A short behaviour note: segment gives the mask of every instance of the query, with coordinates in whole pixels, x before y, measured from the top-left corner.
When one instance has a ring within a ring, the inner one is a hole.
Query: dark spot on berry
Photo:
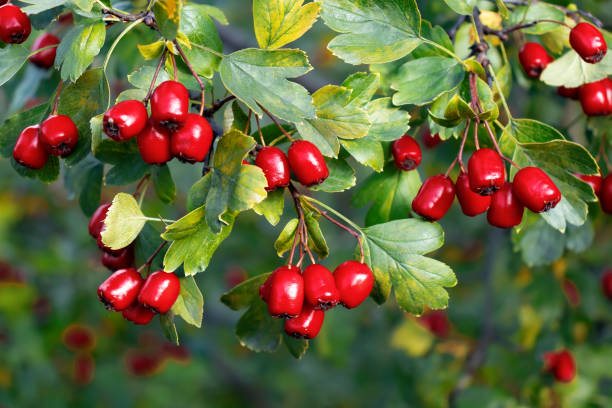
[[[110,137],[114,139],[118,138],[119,134],[119,127],[113,122],[109,120],[104,120],[103,125],[104,130]]]
[[[182,125],[172,120],[165,120],[159,122],[159,126],[164,128],[170,131],[171,132],[176,132],[181,126]]]
[[[54,149],[61,157],[65,157],[69,155],[72,151],[73,150],[71,146],[63,142],[58,145]]]
[[[491,195],[495,193],[500,189],[498,186],[494,185],[491,185],[478,189],[477,193],[482,196],[487,196]]]
[[[310,339],[310,336],[301,334],[301,333],[296,332],[292,332],[288,334],[291,336],[297,339],[303,339],[307,340]]]
[[[103,303],[105,308],[110,311],[115,311],[115,310],[111,302],[108,301],[104,296],[100,295],[99,294],[99,298],[102,303]]]
[[[415,168],[415,161],[411,159],[407,159],[402,162],[402,169],[405,170],[411,170]]]

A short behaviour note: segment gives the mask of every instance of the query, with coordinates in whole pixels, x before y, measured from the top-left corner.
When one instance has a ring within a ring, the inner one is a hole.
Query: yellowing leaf
[[[423,327],[418,324],[412,319],[405,319],[393,332],[391,338],[391,347],[403,351],[410,356],[419,357],[424,355],[428,352],[432,345],[434,340],[433,335]]]
[[[186,46],[188,49],[192,49],[190,41],[186,34],[182,33],[184,32],[179,31],[177,34],[177,41],[182,44]]]
[[[500,30],[502,27],[502,19],[499,13],[483,10],[480,13],[480,19],[484,26],[488,27],[495,30]]]
[[[132,195],[125,193],[120,193],[115,196],[109,209],[104,223],[106,227],[102,233],[102,242],[107,246],[114,250],[124,248],[134,241],[147,221],[146,220],[136,200]]]
[[[152,43],[144,45],[138,44],[137,46],[141,54],[146,60],[150,60],[159,57],[162,52],[164,48],[164,41],[157,41]]]
[[[304,0],[254,0],[253,7],[255,34],[260,47],[266,49],[276,49],[301,37],[304,33],[310,29],[318,17],[320,7],[320,3],[313,2],[302,6]]]

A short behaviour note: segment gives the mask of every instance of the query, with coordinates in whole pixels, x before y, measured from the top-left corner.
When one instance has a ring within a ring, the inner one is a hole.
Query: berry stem
[[[456,157],[448,168],[444,175],[446,176],[444,177],[448,177],[450,173],[453,169],[457,163],[458,161],[458,157]]]
[[[147,106],[150,99],[161,68],[163,65],[168,51],[167,48],[164,48],[159,61],[154,72],[150,86],[146,95],[144,99],[143,98],[143,103]]]
[[[174,44],[181,57],[198,83],[201,90],[201,105],[199,113],[201,117],[204,111],[205,105],[205,87],[192,65],[191,65],[177,40],[174,40]],[[176,64],[175,69],[176,71]]]
[[[249,111],[247,119],[247,122],[243,133],[248,135],[249,129],[250,131],[251,117],[253,112],[250,108]]]
[[[211,106],[210,108],[206,108],[203,112],[203,116],[207,117],[211,117],[228,102],[235,99],[235,96],[230,94],[224,98],[219,100],[215,100]]]
[[[503,159],[518,169],[522,168],[515,163],[515,162],[508,158],[502,153],[495,136],[488,122],[489,121],[484,121],[485,128],[486,128],[490,138],[497,152],[500,156]]]
[[[133,195],[134,199],[138,199],[138,198],[142,192],[143,188],[147,183],[150,178],[150,173],[148,173],[139,181],[136,187],[136,189]]]
[[[256,123],[257,123],[258,131],[260,137],[261,145],[265,147],[266,145],[262,132],[260,124],[259,116],[257,115],[255,115]]]
[[[178,74],[176,60],[174,54],[171,52],[169,55],[172,63],[173,69],[173,80],[176,81],[177,81],[178,77]]]
[[[53,105],[51,112],[51,116],[57,114],[59,101],[62,90],[64,83],[62,80],[60,80],[58,86],[55,97]]]
[[[145,262],[145,263],[136,270],[139,274],[145,267],[150,267],[150,266],[154,259],[165,246],[168,242],[167,241],[163,241],[152,254]]]
[[[288,187],[291,194],[299,221],[298,228],[296,232],[296,238],[299,233],[300,239],[300,260],[297,265],[300,266],[304,256],[304,251],[307,252],[313,264],[315,263],[314,257],[310,250],[308,246],[308,233],[305,221],[305,217],[302,205],[300,201],[300,194],[291,182]],[[295,243],[295,237],[294,239],[294,245]],[[292,248],[292,252],[293,250],[296,248]],[[290,265],[291,263],[291,257],[290,259]]]
[[[479,151],[480,147],[478,136],[478,123],[476,120],[474,123],[474,140],[476,148],[477,151],[478,149]]]
[[[287,138],[292,142],[296,141],[291,137],[291,136],[282,126],[261,104],[257,103],[257,104],[272,121],[274,122],[284,135]]]
[[[471,123],[471,119],[468,119],[462,137],[462,139],[458,153],[457,158],[462,172],[467,173],[465,169],[464,163],[463,160],[463,153],[465,145],[469,131],[469,128]]]

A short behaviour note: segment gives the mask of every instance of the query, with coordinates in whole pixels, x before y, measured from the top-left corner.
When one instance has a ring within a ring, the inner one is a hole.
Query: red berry
[[[146,108],[142,102],[137,100],[125,100],[112,107],[104,114],[103,121],[103,128],[106,134],[114,140],[120,142],[128,140],[138,135],[146,127],[148,114]]]
[[[174,344],[168,342],[164,342],[160,347],[160,351],[164,359],[169,359],[176,362],[182,363],[186,363],[190,361],[191,355],[189,349],[184,346],[178,346]]]
[[[151,376],[159,372],[163,363],[162,356],[158,353],[153,354],[149,351],[135,350],[131,350],[125,354],[124,362],[127,372],[134,376],[143,377]]]
[[[167,312],[175,302],[180,292],[180,279],[173,273],[169,273],[160,270],[149,275],[144,284],[138,296],[138,302],[144,306],[149,308],[158,313],[162,314]]]
[[[612,172],[602,180],[601,189],[599,194],[600,204],[603,211],[608,214],[612,214]]]
[[[491,202],[491,196],[482,196],[474,192],[470,189],[468,176],[463,172],[461,172],[457,179],[455,187],[456,189],[456,194],[462,210],[465,215],[473,217],[487,211]]]
[[[313,339],[318,335],[323,323],[325,313],[321,310],[314,309],[310,304],[305,304],[300,314],[296,317],[287,319],[284,324],[284,329],[287,334],[298,339]]]
[[[289,161],[283,151],[276,147],[269,146],[267,147],[263,147],[257,154],[254,164],[262,169],[267,181],[268,185],[266,188],[267,191],[272,191],[278,188],[282,188],[288,186],[290,179]]]
[[[524,206],[515,195],[511,183],[506,182],[502,188],[491,197],[491,205],[487,213],[487,219],[489,224],[500,228],[510,228],[520,224],[522,220],[524,211]]]
[[[580,87],[570,88],[562,86],[561,86],[557,88],[557,94],[562,97],[569,98],[575,100],[579,100],[579,93]]]
[[[190,106],[188,90],[184,85],[176,81],[169,80],[162,83],[156,88],[151,97],[151,116],[153,123],[161,128],[167,129],[171,131],[175,131],[182,127],[186,121]]]
[[[612,300],[612,269],[607,269],[604,273],[602,277],[601,284],[602,290],[604,294],[608,299]]]
[[[145,325],[149,323],[153,318],[155,316],[155,312],[150,309],[143,306],[138,303],[135,303],[122,311],[122,315],[125,319],[134,323],[138,325]]]
[[[29,59],[33,64],[42,68],[47,69],[53,66],[55,59],[57,47],[52,47],[32,55]],[[36,38],[30,50],[32,52],[53,45],[57,45],[60,43],[60,39],[54,35],[49,33],[43,33]]]
[[[329,175],[329,170],[321,153],[317,147],[309,141],[303,140],[298,140],[293,142],[288,151],[288,159],[291,169],[301,184],[308,186],[319,184],[325,181]]]
[[[568,382],[572,381],[576,374],[576,365],[573,356],[569,351],[564,349],[557,352],[547,352],[543,354],[544,363],[543,372],[551,372],[557,381],[562,382]]]
[[[184,126],[171,135],[171,153],[181,161],[191,163],[204,161],[208,153],[212,143],[213,136],[213,132],[212,128],[207,120],[198,114],[190,113],[185,118]]]
[[[519,60],[522,67],[527,76],[535,79],[539,78],[542,72],[551,61],[554,59],[549,55],[544,47],[538,43],[532,42],[526,42],[519,52]]]
[[[106,203],[99,206],[93,214],[90,219],[88,227],[89,233],[92,237],[92,238],[97,239],[100,235],[104,226],[104,221],[106,217],[109,208],[111,207],[112,203]]]
[[[96,336],[92,329],[86,326],[78,324],[71,324],[62,332],[62,341],[66,348],[72,351],[89,351],[95,348],[96,342]]]
[[[304,282],[299,267],[290,265],[277,268],[270,277],[269,290],[267,294],[268,302],[268,311],[271,316],[282,318],[290,318],[298,316],[302,309],[304,298]],[[264,290],[264,296],[266,296],[265,288]]]
[[[602,80],[582,85],[579,91],[579,98],[584,113],[589,116],[604,116],[612,114],[612,79],[608,78],[601,79]]]
[[[451,206],[455,196],[455,187],[452,181],[449,177],[440,174],[429,178],[423,183],[412,203],[412,210],[429,221],[436,221],[444,217]]]
[[[259,295],[262,300],[267,303],[268,303],[270,291],[270,287],[272,279],[272,277],[274,273],[273,273],[268,276],[268,277],[264,283],[260,286],[259,291]]]
[[[115,271],[121,269],[133,267],[134,261],[134,254],[133,245],[129,245],[129,246],[119,251],[119,254],[115,255],[111,253],[104,252],[101,260],[103,265],[112,271]]]
[[[431,149],[435,148],[437,146],[442,143],[442,139],[440,138],[439,133],[432,134],[429,128],[426,128],[425,132],[423,134],[423,142],[426,148]]]
[[[39,131],[40,127],[37,124],[26,128],[23,130],[18,138],[13,150],[13,157],[17,163],[32,169],[39,169],[45,166],[49,156],[49,154],[43,147],[39,138]]]
[[[432,310],[425,313],[419,317],[419,322],[429,330],[430,332],[439,337],[447,337],[450,331],[450,322],[445,312],[440,310]]]
[[[169,135],[159,130],[149,122],[142,131],[137,135],[137,143],[142,159],[149,164],[163,165],[164,164],[172,159],[171,146],[171,139]]]
[[[482,148],[473,153],[468,162],[468,172],[469,184],[472,191],[481,195],[485,196],[493,194],[503,186],[505,181],[505,169],[503,160],[495,150],[487,148]]]
[[[420,148],[415,139],[408,135],[404,135],[392,143],[391,150],[396,165],[399,169],[407,171],[415,169],[421,163],[422,153]]]
[[[20,44],[27,40],[31,32],[31,26],[30,21],[26,14],[18,7],[12,4],[6,4],[0,7],[0,39],[7,44]]]
[[[585,22],[581,22],[572,28],[570,32],[569,40],[572,47],[580,56],[585,61],[589,63],[596,63],[602,60],[607,52],[607,45],[603,35],[595,26]]]
[[[109,246],[105,245],[102,239],[102,235],[99,235],[96,241],[99,248],[99,249],[105,252],[114,256],[119,256],[122,252],[124,248],[115,249],[111,249]],[[105,226],[102,227],[101,233],[105,231]]]
[[[374,277],[372,272],[367,264],[350,260],[341,264],[335,269],[333,274],[336,286],[340,294],[340,303],[349,310],[360,305],[370,294],[372,290],[374,282]]]
[[[71,375],[72,375],[72,379],[77,385],[81,386],[85,386],[89,384],[93,380],[95,371],[95,361],[92,356],[88,353],[77,353],[74,357]]]
[[[129,307],[135,301],[144,282],[140,274],[133,268],[119,270],[115,272],[104,281],[98,288],[98,295],[101,301],[105,304],[106,308],[110,310],[121,311]]]
[[[78,129],[70,117],[63,115],[52,115],[42,122],[39,136],[41,143],[46,150],[50,153],[57,156],[64,157],[68,156],[74,149],[78,141]]]
[[[598,195],[600,194],[602,182],[603,179],[601,175],[588,175],[576,174],[577,177],[588,184],[593,188],[595,194]]]
[[[336,286],[334,276],[326,267],[318,264],[312,264],[303,271],[304,289],[305,299],[310,305],[319,310],[327,310],[335,306],[340,300],[340,294]]]
[[[538,213],[545,212],[555,207],[561,199],[561,193],[555,184],[545,172],[538,168],[534,167],[525,167],[518,171],[514,178],[512,188],[514,193],[523,205],[533,212]]]

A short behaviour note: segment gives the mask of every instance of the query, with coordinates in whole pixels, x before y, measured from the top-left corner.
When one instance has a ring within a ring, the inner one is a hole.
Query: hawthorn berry
[[[126,100],[116,104],[105,113],[103,119],[103,128],[105,133],[114,140],[118,142],[122,142],[137,136],[146,127],[148,114],[146,108],[142,102],[137,100]]]
[[[473,217],[487,211],[491,202],[491,196],[483,196],[476,193],[471,190],[469,184],[469,176],[463,172],[461,172],[457,179],[455,186],[457,198],[460,204],[463,213],[467,216]]]
[[[525,73],[528,77],[536,79],[539,78],[542,72],[551,61],[554,59],[549,55],[544,47],[538,43],[532,42],[526,42],[521,48],[519,52],[519,61]]]
[[[149,323],[153,318],[155,316],[155,312],[148,308],[143,306],[137,302],[122,311],[122,315],[125,319],[134,323],[138,325],[145,325]]]
[[[587,175],[577,174],[576,176],[580,179],[588,184],[593,188],[594,192],[597,196],[599,196],[601,189],[602,181],[603,179],[601,175]]]
[[[65,157],[71,154],[77,144],[78,140],[78,129],[70,117],[63,115],[51,115],[42,122],[39,135],[41,143],[46,150],[50,153],[57,156]]]
[[[399,169],[407,171],[415,169],[421,163],[422,153],[418,144],[415,139],[408,135],[405,135],[394,141],[391,146],[391,150],[395,164]]]
[[[523,205],[513,192],[512,183],[506,182],[500,190],[491,197],[491,204],[489,209],[487,212],[487,220],[490,225],[501,228],[510,228],[520,224],[522,220],[524,212],[524,207]]]
[[[309,141],[303,140],[298,140],[293,142],[288,151],[288,160],[291,169],[301,184],[308,187],[324,182],[329,175],[329,170],[323,156],[317,147]]]
[[[284,324],[284,329],[287,334],[298,339],[312,339],[317,336],[322,326],[324,319],[324,311],[315,309],[312,305],[305,304],[300,314],[296,317],[287,319]]]
[[[493,194],[503,186],[505,181],[505,169],[503,161],[499,154],[495,150],[487,148],[482,148],[473,153],[468,162],[468,173],[469,183],[471,190],[478,194],[485,196]]]
[[[31,26],[30,21],[26,14],[18,7],[12,4],[7,4],[0,6],[0,39],[7,44],[20,44],[27,40],[31,32]]]
[[[370,294],[372,290],[374,282],[374,277],[372,272],[367,264],[351,260],[341,263],[333,272],[336,287],[340,294],[340,303],[349,310],[360,305]]]
[[[564,349],[557,352],[547,352],[543,354],[544,364],[543,371],[552,373],[555,379],[560,382],[571,382],[574,378],[576,374],[576,365],[572,354],[567,350]]]
[[[198,114],[190,113],[186,115],[184,124],[181,128],[175,131],[171,136],[171,153],[179,160],[183,162],[192,163],[204,161],[211,147],[213,136],[213,131],[211,126],[207,120]]]
[[[601,280],[601,284],[602,290],[604,294],[608,299],[612,300],[612,269],[607,269],[604,273]]]
[[[43,147],[40,141],[39,134],[40,128],[38,124],[24,129],[19,136],[13,150],[13,157],[17,163],[32,169],[39,169],[45,166],[48,160],[49,154]]]
[[[603,179],[599,196],[601,207],[604,212],[608,214],[612,214],[612,173],[609,174]]]
[[[429,221],[436,221],[444,217],[451,206],[455,196],[455,187],[451,179],[444,175],[440,174],[429,178],[423,183],[412,203],[412,210],[424,218]]]
[[[95,348],[97,340],[96,341],[96,336],[92,329],[86,326],[79,324],[72,324],[65,328],[62,334],[62,341],[65,347],[72,351],[90,351]]]
[[[146,377],[151,376],[157,373],[161,370],[163,362],[162,357],[159,353],[152,353],[149,351],[135,350],[131,350],[125,354],[124,359],[125,368],[128,373],[134,376],[141,377]]]
[[[130,245],[122,250],[121,249],[117,255],[104,251],[101,261],[103,265],[112,271],[132,267],[134,263],[134,254],[133,245]]]
[[[39,67],[44,69],[48,69],[52,67],[55,60],[57,47],[52,47],[36,53],[29,58],[30,62]],[[60,43],[60,39],[56,36],[50,33],[43,33],[36,38],[30,50],[32,52],[36,51],[40,49],[54,45],[58,45]]]
[[[445,312],[441,310],[430,310],[425,313],[419,317],[418,321],[432,333],[438,337],[442,338],[447,337],[450,331],[450,322]]]
[[[140,274],[133,267],[116,271],[105,280],[98,288],[98,296],[107,309],[117,311],[121,311],[131,306],[138,296],[144,282]]]
[[[262,148],[257,154],[255,161],[255,165],[261,168],[266,178],[267,182],[266,190],[271,191],[288,186],[290,181],[290,173],[289,162],[283,151],[276,147],[270,146]]]
[[[607,45],[603,35],[596,27],[591,24],[584,22],[579,23],[571,29],[569,37],[570,44],[575,51],[579,54],[582,59],[588,63],[596,63],[602,60],[607,52]]]
[[[112,203],[106,203],[99,206],[95,211],[91,217],[88,226],[88,230],[93,239],[97,239],[100,235],[104,226],[104,222],[109,208],[111,207]]]
[[[438,145],[442,143],[442,139],[440,138],[439,133],[432,134],[429,128],[426,128],[426,129],[422,136],[423,142],[426,148],[431,149],[432,149],[438,146]]]
[[[72,365],[72,369],[71,373],[72,379],[76,385],[85,386],[92,382],[95,372],[95,361],[90,353],[83,352],[79,352],[74,355],[74,359]]]
[[[582,85],[579,91],[579,99],[584,113],[588,116],[604,116],[612,114],[612,79],[608,78],[601,79],[602,80]]]
[[[148,276],[138,295],[138,302],[142,305],[160,314],[166,313],[172,306],[178,297],[180,290],[180,279],[173,273],[169,273],[161,270],[155,272]]]
[[[164,82],[157,86],[150,99],[151,105],[151,116],[153,123],[161,128],[166,129],[172,132],[177,130],[184,125],[190,106],[188,90],[184,85],[176,81],[169,80]]]
[[[340,294],[336,286],[334,276],[328,268],[318,264],[312,264],[303,271],[304,289],[305,300],[314,308],[320,310],[327,310],[336,306],[340,299]]]
[[[268,309],[269,314],[275,317],[282,318],[290,318],[298,316],[302,309],[304,298],[304,282],[300,270],[297,266],[290,265],[277,268],[270,277],[269,288],[267,291],[264,287],[264,297],[267,297]]]
[[[562,97],[569,98],[575,100],[579,100],[579,93],[580,87],[573,87],[575,88],[569,87],[559,86],[557,89],[557,94]]]
[[[267,278],[265,282],[260,286],[259,291],[259,295],[262,300],[267,303],[268,303],[270,291],[270,288],[272,277],[274,273],[271,273]]]
[[[172,159],[171,146],[171,138],[167,133],[158,129],[150,122],[148,122],[144,129],[137,135],[137,143],[142,159],[149,164],[162,165],[171,160]]]
[[[534,167],[525,167],[518,171],[514,178],[512,188],[513,192],[523,205],[533,212],[538,213],[545,212],[555,207],[561,199],[561,193],[555,184],[545,172],[538,168]]]

